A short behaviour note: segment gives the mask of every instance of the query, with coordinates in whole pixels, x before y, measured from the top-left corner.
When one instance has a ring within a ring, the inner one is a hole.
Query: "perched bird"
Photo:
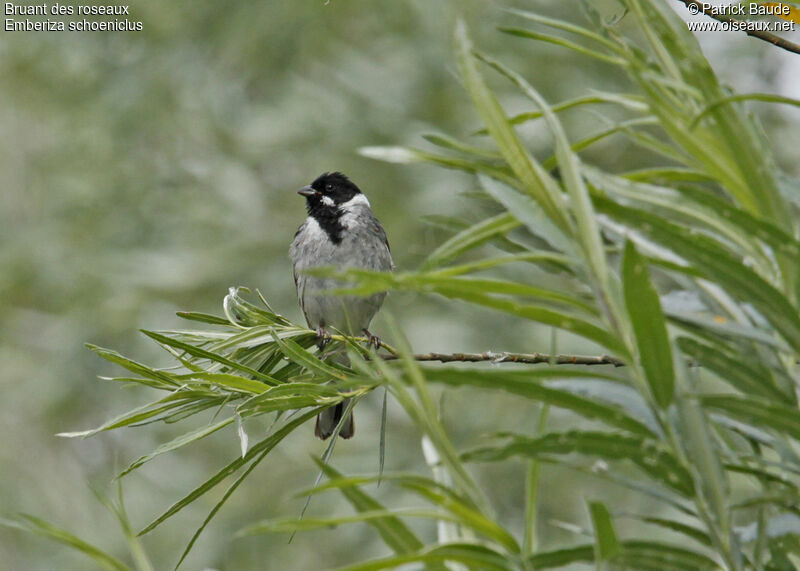
[[[389,246],[384,229],[372,212],[368,199],[348,177],[339,172],[321,174],[313,183],[300,189],[298,193],[306,198],[307,217],[296,233],[289,252],[293,264],[294,278],[300,304],[308,325],[317,332],[320,351],[330,339],[329,327],[340,330],[349,335],[359,335],[363,332],[377,349],[381,343],[368,329],[370,322],[383,303],[386,293],[382,292],[366,296],[346,296],[326,295],[320,293],[347,286],[337,279],[305,275],[304,271],[310,268],[331,266],[341,270],[352,268],[387,271],[393,268]],[[324,440],[331,435],[341,419],[346,405],[345,401],[320,413],[316,420],[315,435]],[[340,430],[340,437],[349,438],[355,433],[352,413]]]

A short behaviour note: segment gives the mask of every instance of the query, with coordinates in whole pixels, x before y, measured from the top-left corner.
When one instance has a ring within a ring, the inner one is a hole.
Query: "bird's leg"
[[[367,348],[371,345],[374,346],[376,351],[380,349],[381,345],[381,341],[380,338],[374,335],[369,331],[365,328],[362,330],[367,338]]]
[[[320,351],[324,350],[325,346],[331,341],[331,334],[326,330],[324,326],[320,325],[316,328],[317,340],[317,346]]]

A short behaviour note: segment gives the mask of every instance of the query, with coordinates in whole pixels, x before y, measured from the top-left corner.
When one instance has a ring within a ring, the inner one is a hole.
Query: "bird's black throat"
[[[309,215],[314,218],[333,243],[338,245],[342,240],[343,235],[345,228],[341,223],[340,218],[342,214],[338,207],[326,205],[319,201],[307,201],[307,210]]]

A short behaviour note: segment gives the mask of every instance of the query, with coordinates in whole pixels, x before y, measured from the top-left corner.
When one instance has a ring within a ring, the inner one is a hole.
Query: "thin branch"
[[[595,356],[573,355],[553,355],[545,353],[524,353],[494,352],[490,351],[481,353],[444,353],[432,352],[421,354],[414,354],[413,358],[417,361],[438,362],[446,363],[455,362],[480,362],[534,364],[569,365],[612,365],[616,367],[623,367],[627,364],[616,357],[605,355]],[[380,355],[384,361],[394,361],[402,358],[395,348],[378,339],[379,347],[389,351],[390,355]],[[335,333],[331,338],[333,340],[344,341],[348,340],[359,343],[368,343],[375,341],[366,337],[349,337]]]
[[[778,47],[793,53],[800,54],[800,46],[777,35],[766,31],[758,30],[744,29],[743,31],[748,35],[768,42]],[[737,21],[742,21],[727,15],[713,13],[712,7],[704,7],[702,2],[694,0],[678,0],[688,7],[693,6],[699,11],[691,13],[702,13],[718,21],[727,23]]]
[[[479,362],[538,364],[544,363],[560,365],[612,365],[616,367],[626,366],[624,362],[617,358],[605,355],[595,356],[567,355],[559,355],[553,356],[542,353],[510,353],[506,352],[462,353],[440,353],[433,352],[429,353],[412,355],[416,361],[435,361],[444,363],[455,362]],[[382,358],[387,361],[400,359],[399,355],[386,355]]]

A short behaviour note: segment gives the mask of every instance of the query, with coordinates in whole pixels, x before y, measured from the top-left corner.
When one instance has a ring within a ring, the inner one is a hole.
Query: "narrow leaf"
[[[755,397],[743,397],[730,395],[705,395],[698,398],[704,408],[718,411],[727,416],[760,428],[769,428],[785,434],[800,441],[800,412],[797,407],[785,405]]]
[[[694,492],[694,485],[691,475],[665,447],[656,441],[634,436],[602,432],[584,431],[571,431],[563,433],[551,433],[539,438],[531,438],[513,435],[509,444],[486,447],[470,451],[462,456],[468,461],[498,461],[515,456],[534,458],[544,454],[565,454],[578,453],[613,460],[630,460],[653,478],[685,496],[691,496]]]
[[[627,414],[618,408],[600,403],[594,399],[584,398],[569,392],[544,386],[540,383],[548,378],[579,377],[599,377],[591,372],[558,370],[550,369],[525,372],[444,368],[427,368],[424,373],[428,381],[444,383],[453,386],[471,386],[494,390],[502,390],[572,411],[588,418],[600,421],[645,437],[655,437],[654,433],[641,421]]]
[[[519,226],[520,222],[508,212],[492,217],[475,224],[463,230],[443,243],[431,253],[421,266],[423,270],[430,269],[441,265],[468,251],[477,247],[498,236],[503,236],[513,229]]]
[[[240,371],[247,373],[271,386],[280,383],[271,377],[240,363],[231,360],[223,356],[190,344],[182,342],[164,335],[152,331],[142,330],[142,333],[160,343],[180,349],[195,357],[210,360]]]
[[[506,161],[530,194],[540,203],[550,219],[563,231],[569,231],[571,225],[564,208],[560,189],[554,179],[533,159],[514,131],[500,104],[485,83],[477,68],[465,25],[461,21],[457,28],[456,35],[459,68],[465,84],[476,108]]]
[[[410,553],[421,549],[423,544],[409,528],[399,519],[391,515],[375,519],[369,522],[378,532],[386,544],[394,550],[396,554]],[[373,511],[385,511],[384,507],[373,498],[364,492],[357,485],[343,486],[339,489],[355,510],[360,513]],[[331,466],[315,458],[316,463],[329,479],[335,481],[342,478],[342,474]]]
[[[112,571],[130,571],[129,567],[116,558],[95,546],[83,540],[64,529],[32,515],[20,514],[26,523],[6,522],[0,519],[0,523],[36,534],[47,538],[67,546],[80,552],[92,559],[101,568]]]
[[[245,456],[237,458],[205,482],[196,488],[186,496],[174,504],[138,533],[140,536],[150,532],[164,521],[181,510],[213,488],[229,476],[258,456],[263,452],[267,452],[271,450],[296,428],[317,415],[321,408],[316,408],[302,414],[273,433],[252,446]]]
[[[674,372],[671,348],[664,317],[658,296],[651,282],[645,259],[639,255],[631,241],[627,241],[623,261],[622,273],[625,305],[635,334],[639,357],[652,395],[661,408],[666,409],[672,402],[674,391]]]
[[[608,510],[604,504],[600,502],[588,502],[589,509],[593,525],[595,536],[595,558],[597,562],[607,561],[619,553],[621,548]]]
[[[202,427],[196,430],[189,432],[161,445],[152,452],[146,455],[141,457],[132,463],[122,472],[116,478],[120,478],[160,455],[175,450],[211,434],[227,426],[233,422],[234,417],[230,417],[221,421],[211,425]]]

